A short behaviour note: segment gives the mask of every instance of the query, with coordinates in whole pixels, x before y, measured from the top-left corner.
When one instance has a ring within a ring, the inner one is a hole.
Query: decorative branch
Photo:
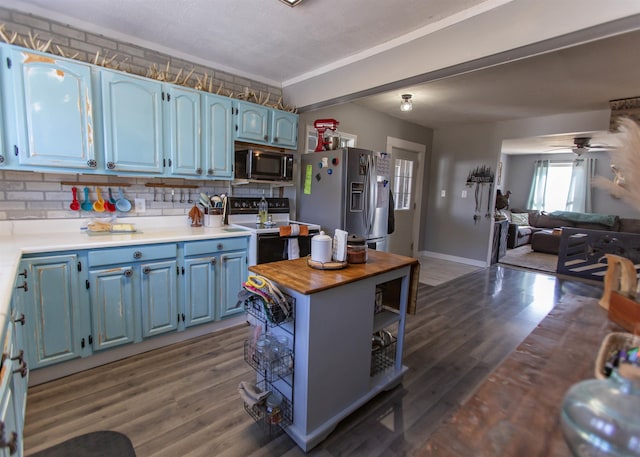
[[[635,208],[640,211],[640,125],[632,119],[628,117],[621,117],[618,122],[619,132],[615,134],[613,142],[615,143],[613,148],[610,152],[611,156],[611,168],[615,175],[613,181],[597,175],[594,180],[594,185],[609,191],[615,198],[620,198]]]

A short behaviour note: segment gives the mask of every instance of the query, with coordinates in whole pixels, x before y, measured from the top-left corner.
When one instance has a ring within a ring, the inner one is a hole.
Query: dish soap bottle
[[[267,222],[268,216],[268,204],[266,200],[264,194],[264,190],[263,193],[261,200],[259,202],[258,207],[258,211],[260,222],[261,224],[265,224]]]

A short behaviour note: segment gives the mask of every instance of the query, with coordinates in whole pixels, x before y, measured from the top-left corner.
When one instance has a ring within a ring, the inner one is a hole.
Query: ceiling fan
[[[560,148],[553,152],[571,152],[579,156],[586,152],[594,152],[608,150],[612,148],[605,145],[599,145],[591,144],[591,137],[573,137],[573,147],[561,146],[553,146],[553,148]]]

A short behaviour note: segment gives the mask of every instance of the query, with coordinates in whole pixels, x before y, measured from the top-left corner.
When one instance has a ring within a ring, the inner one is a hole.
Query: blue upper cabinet
[[[162,109],[163,83],[154,80],[133,76],[118,72],[101,69],[101,79],[104,155],[107,170],[118,172],[138,172],[154,174],[164,173],[163,154],[163,113]]]
[[[23,167],[48,167],[56,169],[67,168],[91,171],[97,168],[94,149],[91,79],[91,66],[51,55],[14,47],[6,47],[2,50],[6,55],[3,64],[3,77],[8,80],[3,82],[7,125],[7,142],[13,157],[11,162]]]
[[[236,140],[293,149],[297,149],[297,137],[298,115],[267,107],[253,103],[242,101],[235,101],[236,116],[235,137]]]
[[[239,140],[264,144],[269,142],[269,108],[249,102],[237,101],[236,104],[237,118],[237,122],[235,130],[235,137]]]
[[[165,89],[164,111],[165,127],[165,156],[170,173],[174,175],[182,175],[198,177],[202,175],[203,171],[200,136],[201,132],[201,112],[200,93],[194,90],[174,85],[166,84]]]
[[[297,149],[298,117],[299,115],[274,109],[271,112],[272,117],[271,122],[271,140],[273,144],[285,148]]]
[[[233,142],[232,127],[233,123],[232,112],[232,102],[230,98],[211,94],[202,94],[202,147],[204,164],[207,177],[222,179],[231,179],[233,175],[232,163],[233,151]]]
[[[0,109],[0,169],[7,166],[8,162],[7,152],[8,150],[5,141],[5,136],[4,109]],[[0,91],[0,107],[4,106],[3,100],[5,95]],[[0,72],[0,84],[4,83],[5,74]]]

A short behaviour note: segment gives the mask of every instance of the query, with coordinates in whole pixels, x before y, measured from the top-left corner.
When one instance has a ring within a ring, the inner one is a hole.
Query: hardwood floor
[[[418,259],[421,265],[419,282],[428,285],[435,286],[454,279],[482,268],[458,262],[454,262],[431,257],[422,256]]]
[[[82,433],[108,429],[123,432],[133,441],[138,457],[215,456],[265,457],[270,456],[296,457],[305,455],[286,434],[273,438],[266,437],[244,410],[236,390],[240,381],[253,379],[253,371],[243,360],[243,343],[249,328],[243,326],[146,353],[31,388],[28,395],[25,437],[25,449],[27,455]],[[602,286],[499,265],[494,265],[435,287],[420,285],[417,314],[407,318],[404,362],[409,368],[401,385],[378,396],[340,423],[333,433],[307,455],[319,456],[402,456],[415,454],[423,447],[434,430],[473,394],[475,389],[534,328],[564,295],[600,297]]]

